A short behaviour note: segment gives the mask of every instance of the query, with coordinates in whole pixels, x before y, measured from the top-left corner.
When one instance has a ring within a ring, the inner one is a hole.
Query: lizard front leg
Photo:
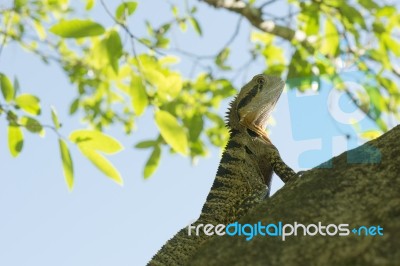
[[[273,168],[273,170],[281,179],[284,183],[286,183],[290,180],[298,176],[295,171],[290,168],[282,159],[280,155],[278,150],[275,148],[271,155],[271,164]]]

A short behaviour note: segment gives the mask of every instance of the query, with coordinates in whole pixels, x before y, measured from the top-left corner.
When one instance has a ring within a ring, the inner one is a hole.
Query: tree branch
[[[287,224],[303,224],[307,226],[313,224],[333,224],[347,226],[349,231],[341,236],[335,231],[336,236],[317,233],[306,236],[301,228],[297,229],[298,235],[292,234],[283,242],[281,235],[271,233],[279,230],[266,230],[266,234],[256,234],[261,227],[251,231],[252,239],[246,242],[247,235],[225,236],[211,238],[201,246],[190,262],[191,266],[204,265],[306,265],[317,260],[319,265],[391,265],[400,260],[398,249],[400,242],[399,204],[400,170],[400,146],[395,144],[400,137],[400,126],[397,127],[378,138],[359,147],[332,158],[328,162],[308,171],[292,183],[287,184],[270,198],[265,200],[238,221],[241,225],[276,224],[280,223]],[[380,224],[384,233],[372,235],[359,227],[368,227]],[[359,229],[357,234],[349,230]]]
[[[264,8],[264,7],[269,5],[272,4],[278,0],[270,0],[264,3],[260,6],[260,9]]]
[[[306,35],[304,32],[298,30],[296,31],[290,28],[285,26],[277,25],[274,21],[270,20],[264,20],[262,17],[262,13],[261,9],[250,5],[244,1],[224,0],[200,0],[216,8],[223,8],[230,11],[238,14],[242,16],[248,20],[253,26],[262,31],[279,37],[288,41],[292,41],[295,40],[302,43],[307,44],[307,40]]]
[[[136,41],[155,52],[156,53],[162,56],[166,56],[168,55],[158,50],[151,46],[150,46],[144,42],[139,38],[134,35],[126,24],[121,22],[122,21],[118,21],[111,12],[105,3],[104,0],[100,0],[100,2],[108,16],[118,25],[127,33],[131,40],[135,40]],[[135,53],[134,43],[132,48],[135,58],[136,56],[136,51]]]

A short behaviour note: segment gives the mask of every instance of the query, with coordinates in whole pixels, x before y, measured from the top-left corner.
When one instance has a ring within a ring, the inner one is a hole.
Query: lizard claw
[[[286,183],[291,183],[298,179],[299,178],[301,178],[306,171],[300,171],[298,172],[287,181]]]
[[[298,177],[302,177],[304,174],[305,173],[307,172],[305,171],[300,171],[296,173],[297,178]]]

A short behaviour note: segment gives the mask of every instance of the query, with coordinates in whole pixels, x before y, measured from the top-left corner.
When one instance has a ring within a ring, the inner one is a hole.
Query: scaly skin
[[[215,179],[202,210],[199,218],[192,226],[200,224],[228,224],[236,221],[265,198],[269,195],[270,184],[273,170],[285,183],[296,176],[295,172],[283,162],[276,147],[269,140],[264,129],[270,114],[281,94],[285,83],[279,78],[260,74],[255,76],[251,81],[244,86],[231,104],[228,114],[227,126],[230,130],[230,138],[221,159]],[[188,236],[188,226],[180,231],[161,248],[148,264],[152,266],[163,265],[167,266],[178,265],[187,265],[194,254],[201,244],[213,237],[202,234],[196,236],[194,231]]]

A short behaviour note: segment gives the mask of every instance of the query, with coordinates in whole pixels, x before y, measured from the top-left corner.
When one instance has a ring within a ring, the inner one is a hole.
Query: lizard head
[[[284,81],[277,77],[261,74],[260,74],[253,77],[251,81],[244,85],[235,99],[231,104],[231,107],[229,113],[229,121],[228,126],[231,128],[247,128],[261,135],[265,135],[265,129],[267,121],[283,90],[285,85]]]

